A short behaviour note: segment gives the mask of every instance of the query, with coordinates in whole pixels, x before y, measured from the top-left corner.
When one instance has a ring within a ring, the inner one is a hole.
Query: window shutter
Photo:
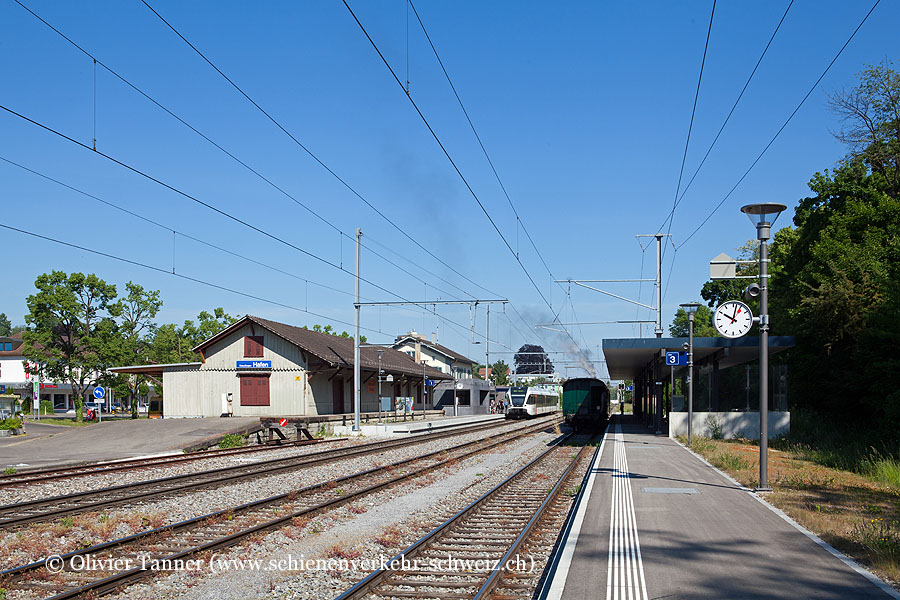
[[[244,336],[244,357],[263,357],[263,336]]]

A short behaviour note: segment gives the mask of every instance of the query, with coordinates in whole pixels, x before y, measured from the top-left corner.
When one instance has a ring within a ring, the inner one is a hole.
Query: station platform
[[[477,425],[492,422],[505,420],[505,414],[486,414],[478,415],[441,417],[415,421],[398,421],[379,424],[375,423],[361,424],[359,432],[354,432],[351,425],[341,426],[336,426],[332,429],[335,435],[344,435],[348,436],[359,435],[367,437],[394,437],[398,434],[414,434],[427,433],[457,427],[462,427],[466,425]]]
[[[666,436],[649,434],[644,426],[632,422],[630,416],[615,415],[588,477],[579,505],[543,589],[542,598],[573,600],[587,598],[629,599],[666,598],[854,599],[900,597],[894,590],[869,573],[835,555],[835,551],[798,527],[777,511]]]

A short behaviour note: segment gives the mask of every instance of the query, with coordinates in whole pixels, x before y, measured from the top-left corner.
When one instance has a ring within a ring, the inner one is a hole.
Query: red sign
[[[279,420],[279,425],[282,427],[284,427],[288,424],[287,419],[282,418],[282,419]]]
[[[54,389],[58,388],[58,384],[46,384],[42,383],[41,385],[41,389]]]

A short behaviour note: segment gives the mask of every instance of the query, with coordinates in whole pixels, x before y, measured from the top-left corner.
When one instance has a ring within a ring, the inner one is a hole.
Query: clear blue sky
[[[363,276],[408,299],[462,296],[508,296],[517,310],[492,308],[492,350],[507,350],[528,342],[566,350],[568,337],[532,328],[552,315],[341,2],[150,2],[161,14],[331,169],[424,246],[491,293],[458,276],[402,236],[275,127],[139,1],[24,3],[97,58],[349,235],[362,227],[365,243],[428,282],[423,283],[363,249]],[[633,234],[655,232],[672,207],[709,20],[711,2],[610,3],[420,2],[415,4],[523,221],[556,278],[638,278],[653,276],[653,249],[643,254]],[[176,272],[328,316],[332,321],[3,230],[5,253],[0,309],[20,324],[36,275],[52,270],[93,272],[122,288],[129,279],[161,291],[165,302],[159,322],[180,321],[217,306],[296,324],[352,322],[353,277],[228,220],[83,148],[2,111],[0,118],[0,156],[160,222],[157,228],[0,160],[1,222],[171,271],[174,229],[342,292],[326,290],[177,236],[173,258]],[[99,67],[96,98],[97,149],[352,272],[352,243]],[[704,228],[676,253],[668,248],[664,276],[677,256],[663,306],[666,327],[679,303],[699,298],[710,258],[755,236],[740,205],[775,200],[792,206],[809,192],[806,183],[815,172],[832,167],[845,151],[832,135],[841,125],[827,107],[827,94],[851,85],[864,65],[898,57],[900,5],[883,1],[765,156]],[[873,4],[869,2],[797,2],[791,9],[759,70],[709,159],[676,212],[672,231],[676,247],[727,193],[793,110]],[[356,2],[350,5],[402,80],[408,69],[412,95],[520,259],[563,322],[650,318],[648,312],[587,290],[572,289],[574,310],[524,237],[414,17],[410,15],[407,64],[407,14],[405,1]],[[88,58],[13,1],[0,2],[1,104],[89,145],[94,129],[93,63]],[[718,3],[685,170],[685,181],[693,173],[783,13],[788,2]],[[365,309],[369,341],[384,342],[407,330],[437,331],[438,319],[419,310]],[[473,344],[465,307],[441,307],[440,342],[483,361],[483,346]],[[602,338],[636,336],[636,328],[622,325],[570,327],[575,339],[594,356]],[[397,299],[365,283],[361,293],[370,300]],[[638,285],[612,284],[610,290],[637,299]],[[484,310],[479,308],[476,326],[483,334]],[[652,286],[643,285],[641,300],[649,301]]]

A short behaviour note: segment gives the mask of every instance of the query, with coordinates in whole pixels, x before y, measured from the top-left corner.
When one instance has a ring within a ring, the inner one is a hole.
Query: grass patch
[[[4,469],[3,474],[6,475],[13,475],[17,473],[17,471],[15,467],[8,467]]]
[[[243,436],[239,434],[226,434],[219,443],[218,446],[221,449],[236,448],[244,446],[246,442]]]
[[[769,483],[774,490],[767,500],[829,543],[891,582],[900,581],[900,465],[894,458],[868,448],[858,448],[858,455],[840,457],[827,441],[821,448],[787,439],[772,444],[769,455]],[[695,436],[690,448],[749,488],[758,485],[759,453],[758,443],[745,440],[715,440]]]
[[[76,422],[74,418],[70,419],[66,418],[53,418],[43,417],[38,420],[29,420],[29,422],[44,424],[78,427],[88,426],[97,424],[97,421],[88,421]]]

